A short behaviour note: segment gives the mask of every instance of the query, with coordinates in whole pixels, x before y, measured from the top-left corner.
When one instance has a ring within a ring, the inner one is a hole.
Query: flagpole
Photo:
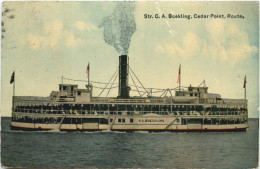
[[[246,76],[245,74],[244,85],[244,100],[245,104],[244,102],[246,114],[247,116],[247,120],[248,118],[248,109],[246,97],[246,87],[247,79],[246,81]],[[248,119],[247,121],[247,127],[248,125]]]
[[[247,84],[246,86],[247,80],[246,81],[246,76],[245,74],[244,83],[244,99],[246,104],[246,88]]]
[[[88,73],[88,87],[89,85],[89,80],[90,74],[90,70],[89,61],[88,63],[88,67],[89,65],[88,70],[89,68]]]
[[[12,114],[14,111],[14,104],[15,90],[15,80],[16,82],[15,75],[15,70],[14,72],[14,76],[13,87],[13,91],[12,104]]]
[[[244,90],[244,94],[245,104],[246,102],[246,84]]]
[[[15,80],[14,78],[13,89],[13,98],[15,95]]]
[[[179,74],[180,77],[179,80],[179,90],[180,92],[181,79],[181,63],[179,69],[180,73],[179,71],[180,76]]]
[[[246,102],[246,85],[245,87],[245,91],[244,92],[245,96],[244,97]]]
[[[181,74],[180,76],[179,85],[179,92],[180,90],[181,78]]]

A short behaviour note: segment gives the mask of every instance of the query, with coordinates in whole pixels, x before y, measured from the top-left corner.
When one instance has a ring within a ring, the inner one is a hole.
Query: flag
[[[86,70],[87,78],[89,78],[89,63]]]
[[[181,69],[181,64],[179,67],[179,70],[177,82],[178,84],[180,81]]]
[[[11,84],[14,82],[15,78],[15,71],[13,71],[10,81],[10,85]]]
[[[245,75],[243,88],[247,87],[246,86],[247,81],[246,80],[246,75]]]

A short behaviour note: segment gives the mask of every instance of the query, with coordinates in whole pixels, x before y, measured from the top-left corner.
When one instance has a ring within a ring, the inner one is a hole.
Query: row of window
[[[124,118],[118,118],[118,123],[125,123],[126,121],[126,119]],[[134,119],[132,118],[130,118],[130,123],[133,123],[134,121]],[[113,121],[112,117],[110,120],[110,123],[114,122]]]
[[[12,121],[17,122],[36,123],[51,124],[60,124],[58,123],[67,124],[76,124],[91,123],[108,124],[108,120],[104,118],[58,118],[53,118],[49,117],[43,118],[33,118],[26,116],[25,117],[13,116],[12,119]],[[247,122],[247,119],[219,119],[215,118],[211,119],[186,119],[182,118],[181,120],[181,124],[239,124]],[[124,118],[118,118],[117,121],[119,123],[126,123],[126,119]],[[130,123],[133,123],[135,119],[131,118],[129,120]],[[111,124],[113,121],[112,117],[109,121]],[[180,123],[179,119],[176,119],[176,123]]]
[[[218,119],[214,118],[212,119],[182,119],[181,123],[184,124],[202,124],[207,125],[205,124],[210,125],[217,125],[232,124],[241,124],[247,122],[247,120],[245,119]]]
[[[199,95],[196,93],[194,95],[196,97]],[[193,97],[193,92],[192,94],[191,92],[190,96]]]
[[[33,118],[26,116],[25,117],[13,116],[12,121],[19,122],[36,123],[53,124],[57,124],[61,122],[63,123],[61,124],[74,124],[91,123],[108,124],[108,120],[104,118],[63,118],[54,118],[50,117],[42,118]],[[124,118],[119,118],[117,119],[118,123],[125,123],[126,121],[126,119]],[[134,122],[134,119],[132,118],[130,118],[129,122],[132,123]],[[112,117],[109,121],[110,121],[111,124],[113,121]]]
[[[76,124],[91,123],[108,124],[108,120],[104,118],[63,118],[54,118],[50,117],[42,118],[32,118],[27,116],[23,117],[15,116],[13,118],[12,116],[12,121],[17,122],[35,123],[52,124],[60,124],[58,123],[67,124]]]

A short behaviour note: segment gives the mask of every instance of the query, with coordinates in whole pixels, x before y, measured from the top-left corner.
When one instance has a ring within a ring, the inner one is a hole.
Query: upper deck
[[[14,96],[13,101],[16,103],[38,104],[46,104],[50,103],[57,104],[120,104],[149,105],[205,105],[209,104],[226,105],[242,106],[247,104],[247,100],[241,99],[216,99],[212,98],[202,99],[191,99],[175,97],[155,98],[139,98],[121,99],[114,97],[106,98],[108,97],[92,97],[90,100],[86,101],[75,101],[75,99],[71,99],[64,101],[54,100],[50,98],[52,97],[45,97],[25,96]]]
[[[138,97],[121,98],[119,97],[93,97],[92,94],[93,91],[91,86],[86,89],[78,89],[78,85],[70,84],[59,84],[59,91],[52,91],[49,97],[22,96],[14,96],[13,101],[18,104],[20,103],[33,104],[67,104],[125,104],[130,105],[128,104],[141,105],[205,105],[209,104],[224,105],[240,107],[245,107],[247,104],[247,100],[243,99],[226,99],[222,98],[219,94],[208,93],[208,87],[191,87],[193,86],[188,87],[188,90],[179,90],[175,91],[175,96],[155,97],[156,96]]]

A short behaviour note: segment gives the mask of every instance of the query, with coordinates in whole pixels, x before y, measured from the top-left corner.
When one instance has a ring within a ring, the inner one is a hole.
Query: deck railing
[[[151,98],[143,99],[125,99],[109,98],[91,98],[91,102],[95,102],[108,103],[171,103],[171,99],[149,99]]]
[[[40,114],[45,115],[49,114],[50,115],[59,115],[57,114],[63,115],[61,114],[68,115],[118,115],[143,115],[153,113],[151,114],[166,115],[193,116],[213,116],[217,115],[221,116],[236,115],[246,115],[246,111],[242,109],[238,110],[217,111],[191,111],[185,110],[181,111],[171,110],[151,111],[145,110],[147,111],[142,110],[138,111],[119,111],[117,110],[113,111],[105,110],[107,111],[101,110],[75,110],[69,109],[71,110],[49,109],[50,110],[42,109],[27,109],[17,108],[13,111],[16,113],[27,114],[33,114],[38,115]]]
[[[13,96],[14,101],[51,101],[51,98],[49,97],[33,96]]]
[[[79,104],[84,104],[93,103],[100,104],[107,103],[105,104],[112,103],[124,103],[128,104],[132,103],[155,104],[205,104],[213,104],[228,105],[232,104],[237,105],[242,105],[247,104],[247,100],[241,99],[219,99],[221,100],[209,98],[203,99],[199,99],[199,102],[192,102],[194,101],[187,98],[187,100],[183,99],[181,100],[184,102],[177,102],[173,100],[177,98],[172,99],[168,97],[166,98],[134,98],[128,99],[108,98],[102,98],[92,97],[90,102],[76,102]],[[60,103],[59,101],[53,100],[49,97],[25,96],[15,96],[13,97],[15,102],[53,102]],[[70,99],[66,100],[66,98],[60,102],[76,103],[74,102],[76,101]]]

